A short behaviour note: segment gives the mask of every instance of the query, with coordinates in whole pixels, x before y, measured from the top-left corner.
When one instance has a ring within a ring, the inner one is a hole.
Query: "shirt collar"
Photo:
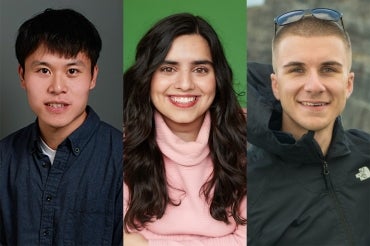
[[[79,155],[81,151],[86,145],[98,127],[100,122],[100,118],[90,106],[86,106],[87,117],[81,126],[79,127],[66,138],[59,146],[66,145],[70,148],[71,152],[75,155]],[[29,149],[31,153],[36,151],[40,153],[41,152],[40,145],[40,130],[38,126],[38,121],[37,118],[32,127],[32,128],[29,140]]]

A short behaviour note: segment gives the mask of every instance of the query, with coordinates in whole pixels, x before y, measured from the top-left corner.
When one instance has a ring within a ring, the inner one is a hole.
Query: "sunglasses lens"
[[[314,9],[313,8],[312,13],[316,18],[324,20],[333,21],[337,21],[341,18],[341,14],[338,12],[334,10],[330,9],[323,9],[317,8],[319,9]]]
[[[317,8],[313,9],[301,10],[296,10],[285,13],[279,16],[274,19],[275,23],[275,36],[277,32],[277,26],[282,26],[295,22],[299,21],[306,15],[311,15],[316,18],[321,20],[338,22],[340,19],[340,24],[342,25],[343,31],[345,31],[342,18],[342,14],[339,12],[335,10],[326,8]]]
[[[301,19],[304,15],[304,11],[302,10],[298,10],[294,11],[288,12],[279,16],[275,19],[276,24],[281,25],[279,26],[287,25],[287,24],[295,22]]]

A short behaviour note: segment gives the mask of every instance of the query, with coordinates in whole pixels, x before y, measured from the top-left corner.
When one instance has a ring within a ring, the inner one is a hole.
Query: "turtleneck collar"
[[[162,116],[159,112],[155,112],[154,118],[155,116],[156,137],[157,143],[163,155],[172,160],[180,165],[187,166],[194,166],[200,164],[208,156],[210,152],[208,142],[210,131],[211,124],[210,115],[209,111],[206,114],[203,123],[197,137],[195,141],[186,142],[174,134],[169,128],[165,122]]]

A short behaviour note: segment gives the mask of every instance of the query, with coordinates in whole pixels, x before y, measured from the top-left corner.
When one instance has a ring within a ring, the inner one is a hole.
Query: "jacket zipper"
[[[337,213],[339,215],[341,223],[345,230],[346,235],[350,245],[354,246],[355,244],[354,243],[353,236],[350,230],[350,227],[345,217],[345,215],[337,197],[335,193],[334,187],[332,182],[331,179],[328,164],[326,160],[323,160],[323,173],[327,190],[328,190],[329,195],[334,202]]]

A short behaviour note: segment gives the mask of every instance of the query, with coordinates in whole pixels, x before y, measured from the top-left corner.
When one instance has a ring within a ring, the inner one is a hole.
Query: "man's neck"
[[[54,127],[47,124],[43,124],[42,122],[39,122],[39,126],[41,134],[41,136],[47,145],[51,148],[55,150],[56,150],[61,143],[73,132],[82,125],[86,118],[87,118],[87,114],[84,112],[82,115],[69,124],[65,125],[61,127]]]
[[[323,154],[323,156],[326,156],[327,153],[330,145],[333,133],[333,129],[332,127],[330,131],[330,129],[326,129],[326,132],[322,132],[322,131],[315,132],[314,138],[319,145]]]
[[[333,127],[329,127],[322,130],[316,131],[314,133],[314,138],[315,140],[318,144],[322,152],[323,156],[326,156],[327,153],[330,145],[333,133]],[[296,140],[299,140],[303,135],[307,133],[307,131],[296,133],[298,132],[291,132],[286,130],[286,132],[290,132]],[[283,129],[282,129],[283,131],[285,130]]]
[[[61,143],[68,137],[70,133],[69,134],[61,132],[55,131],[51,132],[49,131],[41,130],[41,136],[43,140],[51,149],[56,150]]]
[[[331,141],[333,134],[333,132],[335,121],[332,122],[328,124],[330,125],[322,126],[322,129],[317,130],[311,129],[314,133],[314,138],[318,144],[324,156],[327,154]],[[294,121],[284,121],[284,117],[283,116],[282,123],[282,131],[287,132],[293,135],[294,139],[297,140],[301,139],[310,129],[308,129],[304,128],[297,124],[290,124]]]

